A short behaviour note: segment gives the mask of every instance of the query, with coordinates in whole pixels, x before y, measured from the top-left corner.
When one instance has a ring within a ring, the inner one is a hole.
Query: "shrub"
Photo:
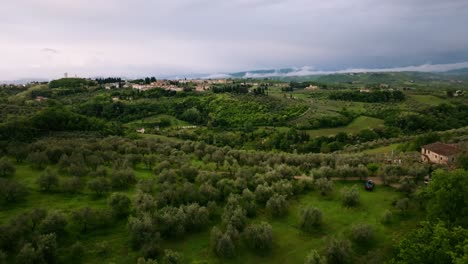
[[[137,264],[158,264],[158,262],[156,260],[149,258],[146,259],[141,257],[139,259],[138,257]]]
[[[100,177],[93,179],[88,183],[88,188],[95,193],[96,196],[101,196],[105,193],[109,192],[110,190],[110,185],[109,181],[106,178]]]
[[[235,256],[235,247],[233,242],[230,236],[226,234],[223,234],[219,239],[216,244],[216,255],[223,258],[231,258]]]
[[[382,215],[381,219],[381,223],[384,224],[388,224],[392,221],[393,215],[391,211],[390,210],[386,210]]]
[[[129,170],[121,170],[117,171],[114,171],[112,175],[111,176],[111,182],[112,188],[117,189],[126,189],[131,185],[136,183],[136,179],[134,174],[133,171]]]
[[[197,204],[195,203],[184,207],[184,211],[186,215],[186,223],[187,229],[191,229],[196,230],[200,229],[208,225],[209,221],[209,212],[207,208],[205,207],[201,207]]]
[[[83,257],[85,253],[85,249],[82,243],[80,242],[76,242],[70,247],[69,252],[70,260],[76,263],[81,263]]]
[[[44,169],[49,162],[49,160],[47,154],[44,152],[33,152],[28,155],[27,159],[31,164],[32,162],[32,167],[36,169]]]
[[[262,254],[267,252],[271,250],[273,245],[273,239],[272,226],[265,222],[260,223],[262,224],[248,226],[244,231],[244,235],[248,246],[253,250],[258,253]]]
[[[23,185],[12,180],[11,180],[0,178],[0,197],[4,202],[9,203],[16,202],[25,197],[28,193],[28,192],[27,188]]]
[[[409,208],[409,199],[407,198],[403,198],[399,200],[396,203],[396,207],[403,213],[405,213]]]
[[[130,237],[130,241],[134,249],[135,248],[139,248],[143,245],[153,240],[154,238],[159,236],[159,233],[157,233],[157,230],[153,223],[152,219],[149,215],[145,214],[137,218],[135,217],[129,217],[127,227]]]
[[[55,172],[48,168],[45,171],[42,175],[41,174],[37,180],[37,183],[41,191],[49,192],[50,191],[54,188],[58,187],[59,183],[59,178],[56,172]]]
[[[357,243],[360,244],[366,244],[373,240],[374,236],[374,231],[372,226],[365,224],[358,224],[352,227],[352,240]]]
[[[231,210],[229,208],[225,208],[222,217],[223,222],[227,227],[227,225],[231,225],[239,231],[243,230],[246,224],[247,220],[246,211],[240,207],[235,208],[237,209]]]
[[[351,243],[347,240],[345,240],[331,239],[328,243],[326,247],[326,257],[329,264],[337,264],[350,263],[351,261]]]
[[[83,189],[84,185],[82,181],[79,177],[73,176],[73,177],[63,180],[61,186],[62,191],[68,193],[74,194],[78,193]]]
[[[255,192],[255,200],[261,204],[265,204],[268,200],[273,194],[273,191],[271,187],[269,187],[265,182],[265,184],[257,186]]]
[[[286,196],[282,195],[275,194],[275,195],[271,197],[268,201],[266,205],[266,209],[274,216],[279,217],[279,216],[283,216],[287,213],[288,205],[287,201],[286,200]]]
[[[7,254],[0,250],[0,264],[7,264]]]
[[[329,195],[333,190],[334,189],[334,185],[332,181],[327,179],[328,178],[320,178],[315,181],[315,183],[317,188],[323,196]]]
[[[131,201],[126,195],[118,193],[114,193],[109,197],[108,204],[111,208],[113,215],[117,217],[124,217],[128,215],[130,211]]]
[[[355,207],[359,205],[360,201],[360,197],[359,192],[357,186],[354,186],[350,188],[343,188],[342,193],[342,202],[344,206],[349,207]]]
[[[68,221],[66,217],[63,213],[57,212],[49,212],[40,225],[39,228],[42,233],[46,234],[50,233],[61,234],[65,232],[65,229],[68,223]]]
[[[163,260],[162,258],[162,263],[165,264],[178,264],[182,263],[182,256],[180,253],[170,250],[165,250]]]
[[[0,177],[9,177],[14,175],[16,171],[16,170],[13,164],[5,157],[4,157],[0,159]]]
[[[323,220],[322,212],[317,208],[309,207],[307,207],[301,211],[300,222],[300,228],[307,232],[311,232],[321,225]]]
[[[304,262],[304,264],[326,264],[326,259],[319,254],[316,250],[312,250],[307,256]]]

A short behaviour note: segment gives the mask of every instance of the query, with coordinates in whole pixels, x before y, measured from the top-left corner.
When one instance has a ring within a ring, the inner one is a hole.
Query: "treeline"
[[[137,84],[149,84],[153,82],[156,82],[156,78],[154,77],[146,77],[143,79],[139,79],[131,80],[130,83]]]
[[[468,105],[464,104],[442,104],[437,106],[428,108],[420,113],[398,114],[396,113],[388,115],[385,119],[385,125],[396,127],[409,134],[432,131],[440,131],[468,126]]]
[[[96,82],[92,80],[89,80],[81,78],[61,78],[63,79],[54,80],[49,83],[49,87],[52,88],[79,88],[96,85]]]
[[[78,114],[64,108],[58,107],[51,107],[40,111],[31,117],[18,118],[8,122],[0,124],[0,140],[5,140],[10,141],[14,140],[23,141],[32,141],[35,137],[55,131],[92,131],[101,133],[104,135],[121,135],[123,132],[119,125],[114,123],[108,123],[102,120]]]
[[[119,78],[107,77],[109,78],[98,78],[94,80],[100,85],[111,83],[121,83],[123,79]]]
[[[399,102],[404,100],[405,96],[403,92],[399,91],[378,91],[370,92],[348,91],[342,91],[340,92],[334,92],[329,95],[329,99],[334,100],[350,101],[365,102],[375,103],[384,102]]]
[[[211,90],[215,93],[228,93],[245,94],[249,93],[249,89],[253,86],[240,83],[234,83],[232,84],[218,84],[212,85]]]
[[[391,138],[399,135],[401,131],[395,128],[376,128],[374,129],[365,129],[354,135],[342,132],[334,136],[324,136],[311,138],[305,131],[290,129],[285,131],[277,130],[261,130],[249,132],[247,131],[236,131],[224,132],[204,130],[198,133],[188,133],[180,132],[173,136],[188,140],[202,141],[208,144],[219,146],[229,146],[235,148],[253,149],[266,151],[279,150],[287,152],[310,153],[329,153],[341,150],[348,145],[353,145],[353,144],[373,141],[379,139]]]

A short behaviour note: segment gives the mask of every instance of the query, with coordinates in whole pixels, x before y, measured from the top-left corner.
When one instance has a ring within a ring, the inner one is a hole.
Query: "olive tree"
[[[59,183],[59,178],[56,172],[49,168],[47,168],[39,177],[37,180],[37,183],[41,191],[48,192],[57,187],[58,187]]]
[[[359,205],[360,201],[360,195],[357,186],[356,187],[355,185],[350,188],[345,187],[342,191],[342,202],[344,206],[349,207],[355,207]]]
[[[4,157],[0,159],[0,177],[9,177],[14,175],[16,171],[16,169],[12,163],[5,157]]]
[[[324,177],[325,178],[320,178],[315,181],[315,184],[318,190],[320,191],[321,195],[325,196],[330,194],[333,191],[334,187],[333,181],[328,179]]]
[[[89,181],[88,186],[89,189],[94,192],[96,196],[101,196],[106,193],[110,191],[110,185],[109,181],[105,178],[101,177],[99,177]]]
[[[370,243],[374,238],[374,231],[373,227],[367,224],[358,224],[352,227],[352,240],[357,243],[362,245]]]
[[[247,227],[244,231],[244,235],[246,242],[250,249],[251,249],[258,253],[263,254],[268,252],[272,249],[273,243],[273,239],[272,226],[265,222],[263,222],[257,225],[251,225]]]
[[[326,257],[329,264],[337,264],[350,263],[351,261],[351,243],[347,240],[341,240],[333,238],[328,243],[326,247]]]
[[[312,250],[307,256],[304,262],[304,264],[326,264],[326,258],[320,255],[316,250]]]
[[[272,215],[277,217],[282,216],[283,216],[287,213],[288,207],[288,203],[286,199],[286,196],[276,194],[273,196],[267,201],[266,208]]]
[[[64,213],[53,211],[47,214],[47,215],[41,223],[39,227],[39,229],[42,233],[46,234],[50,233],[54,233],[58,235],[64,233],[68,222],[67,218]]]
[[[119,193],[114,193],[109,197],[108,202],[108,204],[110,207],[114,216],[119,218],[127,216],[130,213],[131,201],[126,195]]]
[[[323,219],[322,213],[318,208],[312,207],[306,207],[308,208],[304,208],[301,212],[300,219],[300,228],[307,232],[311,232],[315,230],[317,228],[322,225]]]

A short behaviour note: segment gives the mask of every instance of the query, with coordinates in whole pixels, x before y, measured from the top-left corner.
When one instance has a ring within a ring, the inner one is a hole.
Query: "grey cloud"
[[[158,75],[171,74],[241,71],[247,69],[296,67],[303,65],[313,65],[319,70],[332,71],[354,68],[390,68],[429,64],[444,64],[468,61],[468,41],[466,29],[468,22],[468,0],[395,0],[389,1],[367,0],[233,0],[229,1],[197,0],[152,1],[148,0],[17,0],[13,1],[1,1],[0,8],[5,13],[0,19],[0,78],[7,78],[11,73],[33,71],[48,77],[54,77],[56,72],[75,71],[93,75],[125,73],[142,75],[148,72]],[[61,51],[52,59],[43,57],[43,47],[51,47]]]

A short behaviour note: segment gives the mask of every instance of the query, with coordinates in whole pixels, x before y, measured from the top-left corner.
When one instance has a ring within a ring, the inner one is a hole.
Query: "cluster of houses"
[[[166,80],[157,80],[148,84],[141,83],[139,84],[134,84],[127,81],[123,83],[108,83],[104,85],[105,89],[126,88],[131,88],[143,91],[159,88],[162,89],[179,92],[184,90],[184,86],[194,88],[195,91],[201,92],[209,90],[213,84],[225,84],[232,83],[234,80],[224,79],[197,79],[189,80],[185,79],[183,80],[174,81]]]

